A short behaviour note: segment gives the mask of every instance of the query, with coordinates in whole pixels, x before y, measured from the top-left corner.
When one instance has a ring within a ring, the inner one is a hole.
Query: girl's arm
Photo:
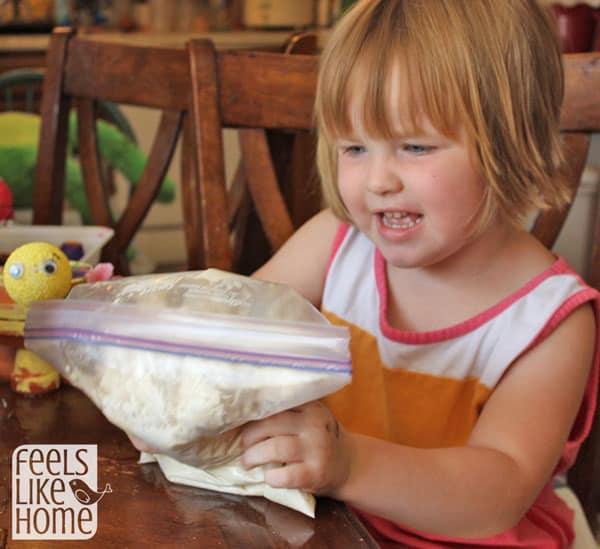
[[[326,270],[336,232],[340,222],[329,210],[323,210],[308,221],[294,233],[270,260],[252,275],[257,278],[289,285],[318,307],[321,301]]]
[[[392,444],[359,435],[348,435],[350,447],[350,469],[347,479],[331,494],[362,509],[413,528],[441,535],[461,537],[484,537],[499,533],[513,526],[529,508],[550,477],[558,461],[580,405],[592,362],[596,333],[594,316],[590,306],[586,305],[576,310],[545,340],[515,363],[489,399],[465,447],[442,449],[416,449]]]
[[[485,537],[500,533],[514,526],[529,508],[553,472],[579,408],[592,363],[596,331],[593,313],[589,305],[583,305],[566,318],[549,337],[514,363],[488,401],[465,447],[434,449],[417,449],[347,432],[337,426],[335,420],[324,406],[312,403],[248,425],[243,434],[244,453],[243,462],[248,467],[269,463],[286,465],[269,469],[264,479],[273,486],[301,488],[341,499],[358,508],[417,530],[450,537]]]

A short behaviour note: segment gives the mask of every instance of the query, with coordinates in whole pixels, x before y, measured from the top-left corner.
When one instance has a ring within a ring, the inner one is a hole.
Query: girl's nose
[[[367,187],[368,191],[374,194],[387,194],[400,192],[404,187],[400,175],[391,168],[391,162],[384,157],[383,158],[373,159],[368,171],[367,178]]]

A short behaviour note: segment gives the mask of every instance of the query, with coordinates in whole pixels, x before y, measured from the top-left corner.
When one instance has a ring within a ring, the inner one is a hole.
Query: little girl
[[[573,540],[572,513],[550,488],[552,476],[569,468],[591,424],[598,379],[596,308],[598,295],[562,259],[553,255],[522,227],[523,217],[532,209],[564,206],[568,190],[560,175],[563,161],[558,125],[564,86],[559,45],[551,22],[535,0],[361,0],[344,16],[328,39],[322,57],[316,104],[319,135],[319,167],[328,207],[303,226],[255,276],[291,285],[323,310],[332,323],[349,326],[352,336],[353,382],[329,398],[249,424],[243,433],[245,467],[272,464],[265,481],[276,487],[296,487],[343,500],[356,510],[383,546],[438,547],[456,546],[568,547]]]

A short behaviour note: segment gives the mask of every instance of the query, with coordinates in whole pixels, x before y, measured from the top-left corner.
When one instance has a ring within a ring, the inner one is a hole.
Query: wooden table
[[[90,541],[69,542],[72,547],[182,547],[260,549],[271,548],[373,548],[378,547],[359,521],[345,505],[329,499],[319,499],[315,520],[262,498],[234,496],[169,483],[155,464],[138,465],[138,454],[122,431],[109,423],[90,400],[77,389],[66,386],[51,394],[35,398],[18,397],[5,383],[0,385],[0,549],[15,547],[63,547],[69,543],[64,541],[11,541],[11,453],[20,444],[96,444],[98,448],[98,490],[108,482],[113,490],[97,503],[97,532]]]

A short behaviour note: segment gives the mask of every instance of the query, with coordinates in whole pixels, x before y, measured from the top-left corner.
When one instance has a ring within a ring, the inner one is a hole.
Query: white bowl
[[[82,243],[84,254],[80,261],[95,264],[99,259],[100,251],[103,245],[115,234],[112,228],[101,226],[75,226],[31,225],[19,225],[11,224],[4,226],[0,226],[0,254],[8,254],[21,245],[31,242],[46,242],[59,247],[67,241],[74,241]]]

